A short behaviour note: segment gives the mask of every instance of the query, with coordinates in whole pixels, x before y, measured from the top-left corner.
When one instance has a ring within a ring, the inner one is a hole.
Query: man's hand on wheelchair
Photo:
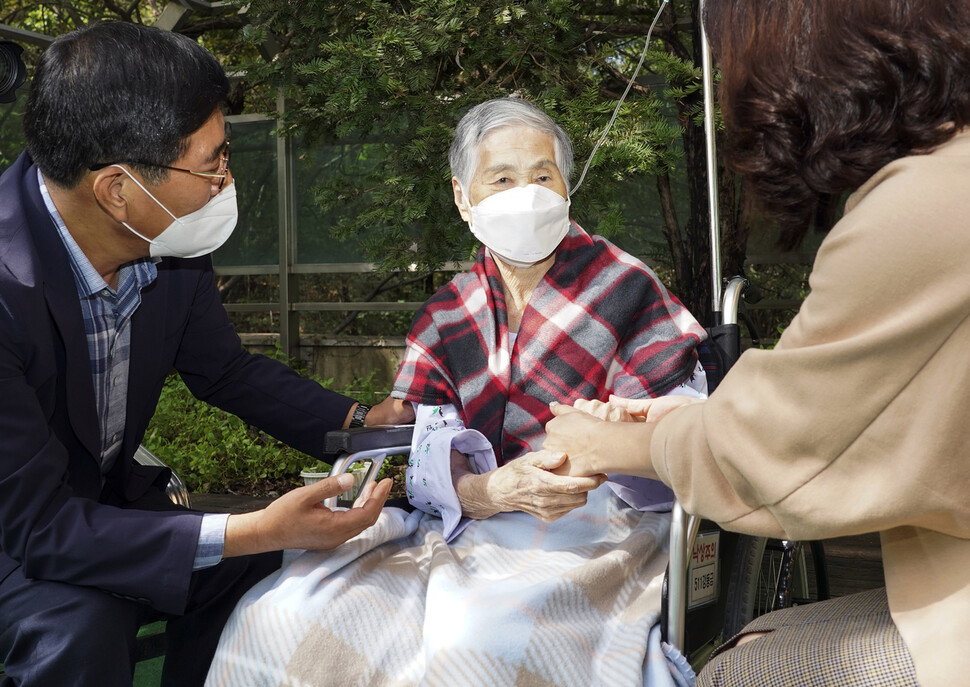
[[[388,496],[391,486],[391,479],[384,479],[380,483],[367,485],[350,510],[332,510],[322,505],[323,500],[341,494],[354,485],[353,475],[344,474],[327,478],[315,483],[288,492],[265,508],[251,513],[231,515],[227,524],[224,557],[287,549],[330,550],[354,537],[375,523]]]

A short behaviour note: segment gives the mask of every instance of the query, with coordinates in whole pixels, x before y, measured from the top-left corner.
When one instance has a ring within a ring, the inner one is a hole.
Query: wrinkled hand
[[[393,398],[389,396],[369,410],[364,421],[365,426],[410,424],[414,422],[415,416],[413,405],[409,401]]]
[[[527,454],[483,475],[466,475],[465,479],[471,478],[485,485],[478,499],[462,499],[463,510],[470,517],[487,517],[498,512],[520,511],[528,513],[546,522],[552,522],[574,509],[586,504],[588,492],[600,486],[605,479],[603,475],[572,477],[556,475],[549,471],[562,465],[564,455],[545,451],[540,451]],[[460,497],[471,493],[456,482]]]
[[[608,403],[597,400],[578,399],[574,401],[573,406],[574,408],[590,415],[604,421],[622,421],[626,422],[643,421],[642,418],[636,417],[625,407],[613,403],[611,398],[611,402]],[[552,407],[559,404],[553,404]]]
[[[610,395],[609,407],[628,412],[636,421],[656,422],[672,411],[685,405],[703,401],[705,399],[683,396],[665,396],[657,398],[631,399]]]
[[[391,488],[391,479],[386,479],[377,484],[368,484],[350,510],[332,510],[322,505],[322,500],[341,494],[354,485],[353,475],[346,474],[327,478],[316,483],[290,491],[260,511],[230,516],[226,530],[225,557],[285,549],[329,550],[356,536],[376,522]]]
[[[522,456],[494,471],[489,485],[496,501],[502,504],[506,510],[517,510],[529,513],[547,522],[554,521],[574,509],[586,505],[588,492],[600,486],[606,480],[605,475],[582,476],[578,477],[558,475],[552,472],[563,464],[565,455],[542,450]]]
[[[673,410],[685,405],[703,400],[698,398],[681,396],[667,396],[655,398],[632,399],[611,395],[609,402],[581,399],[575,401],[572,407],[602,420],[609,421],[642,422],[655,422]]]

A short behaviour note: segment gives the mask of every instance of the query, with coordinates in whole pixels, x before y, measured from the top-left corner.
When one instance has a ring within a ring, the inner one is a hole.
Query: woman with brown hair
[[[970,674],[970,655],[963,646],[970,626],[970,478],[968,406],[970,402],[970,280],[967,259],[970,254],[970,4],[964,0],[711,0],[703,18],[722,71],[720,97],[729,140],[728,162],[751,182],[764,208],[783,222],[789,245],[797,245],[818,213],[850,191],[843,216],[821,244],[811,278],[811,293],[773,351],[747,350],[708,401],[576,403],[600,415],[622,405],[642,422],[606,422],[568,406],[557,406],[543,447],[569,456],[561,472],[577,475],[620,472],[662,479],[689,511],[741,532],[793,539],[818,539],[880,531],[887,588],[760,617],[742,633],[752,641],[730,640],[700,675],[701,685],[958,685]]]

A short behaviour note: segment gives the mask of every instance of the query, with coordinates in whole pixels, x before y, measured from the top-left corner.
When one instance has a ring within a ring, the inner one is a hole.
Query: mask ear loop
[[[669,0],[663,0],[654,19],[649,28],[643,50],[636,68],[612,114],[611,118],[602,134],[594,146],[578,180],[574,187],[569,192],[570,199],[580,187],[590,166],[595,154],[604,141],[618,116],[619,111],[644,63],[651,40],[652,34],[659,19]]]
[[[179,218],[177,217],[163,204],[141,183],[127,170],[119,164],[113,164],[112,166],[121,170],[158,205],[168,214],[173,218],[173,221],[177,221]]]
[[[459,181],[459,188],[461,192],[462,198],[466,206],[469,215],[469,219],[467,223],[470,229],[472,225],[473,212],[472,211],[473,207],[469,196],[466,192],[462,184]]]
[[[179,219],[170,211],[127,170],[119,164],[110,165],[119,169],[123,172],[157,204],[168,214],[172,217],[175,222]],[[151,239],[134,229],[131,225],[125,222],[120,223],[133,234],[153,246],[156,245],[156,241]]]

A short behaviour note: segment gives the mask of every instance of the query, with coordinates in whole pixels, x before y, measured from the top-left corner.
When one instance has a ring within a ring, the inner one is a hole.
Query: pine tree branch
[[[433,273],[427,272],[417,276],[392,284],[388,285],[398,274],[394,273],[387,275],[365,298],[363,302],[371,302],[379,295],[393,289],[406,286],[426,279]],[[353,323],[356,318],[363,312],[358,310],[349,313],[345,318],[332,332],[334,336],[338,335]]]

